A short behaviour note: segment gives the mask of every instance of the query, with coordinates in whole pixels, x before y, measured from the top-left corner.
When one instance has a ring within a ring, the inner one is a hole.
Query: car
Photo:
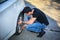
[[[19,34],[22,33],[18,31],[21,31],[21,27],[18,25],[18,21],[20,16],[20,12],[22,11],[25,6],[24,0],[1,0],[0,3],[0,40],[8,40],[10,36],[11,37],[13,34],[17,33],[15,34]]]

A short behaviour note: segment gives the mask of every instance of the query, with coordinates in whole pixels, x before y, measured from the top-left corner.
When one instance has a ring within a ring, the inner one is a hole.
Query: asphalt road
[[[8,39],[11,40],[60,40],[60,27],[58,27],[58,25],[56,21],[48,16],[47,17],[49,21],[49,24],[46,29],[45,32],[46,32],[44,36],[42,38],[38,37],[35,37],[39,34],[37,33],[33,33],[29,31],[25,30],[27,29],[23,30],[23,32],[19,35],[14,35]],[[31,7],[35,7],[27,2],[25,2],[26,5]]]

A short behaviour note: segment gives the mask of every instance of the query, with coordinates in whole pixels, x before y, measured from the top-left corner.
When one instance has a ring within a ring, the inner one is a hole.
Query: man
[[[38,37],[42,37],[45,33],[46,32],[42,29],[46,28],[46,27],[49,23],[44,13],[40,10],[36,8],[31,9],[30,7],[25,7],[22,12],[22,13],[26,13],[28,16],[32,15],[32,17],[26,22],[24,22],[26,24],[23,26],[22,27],[23,30],[25,28],[30,31],[39,33],[40,34],[36,36]],[[17,23],[20,24],[23,22],[21,20],[20,22]],[[27,23],[27,27],[26,25]]]

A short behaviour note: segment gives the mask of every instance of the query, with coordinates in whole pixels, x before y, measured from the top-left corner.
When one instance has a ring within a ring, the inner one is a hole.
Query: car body
[[[12,36],[16,31],[17,20],[20,13],[23,9],[25,6],[25,4],[23,0],[8,0],[0,4],[0,40],[8,40],[8,38]]]

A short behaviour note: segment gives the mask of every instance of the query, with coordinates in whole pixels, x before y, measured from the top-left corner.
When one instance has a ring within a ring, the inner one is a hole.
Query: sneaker
[[[42,37],[45,33],[45,31],[43,29],[39,34],[39,35],[36,36],[38,37]]]

